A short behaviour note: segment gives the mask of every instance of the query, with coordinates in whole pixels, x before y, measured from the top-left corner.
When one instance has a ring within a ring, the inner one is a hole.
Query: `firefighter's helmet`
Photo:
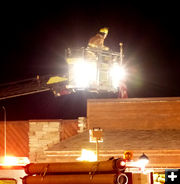
[[[108,28],[106,27],[102,28],[98,31],[101,33],[108,34]]]

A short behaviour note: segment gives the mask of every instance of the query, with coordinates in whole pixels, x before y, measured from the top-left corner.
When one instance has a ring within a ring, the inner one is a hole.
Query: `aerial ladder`
[[[37,75],[36,77],[0,85],[0,100],[21,96],[26,95],[48,91],[52,91],[56,97],[57,96],[65,95],[81,90],[85,90],[89,92],[95,92],[99,93],[104,92],[109,92],[118,93],[118,97],[123,98],[127,98],[127,90],[125,82],[126,73],[125,71],[125,67],[123,63],[123,45],[124,44],[120,43],[120,52],[114,52],[104,45],[104,40],[107,36],[108,32],[108,28],[102,28],[95,36],[90,39],[87,47],[77,48],[79,49],[73,48],[74,49],[69,48],[65,50],[65,59],[68,65],[68,70],[65,76],[57,75],[49,75],[41,76]]]
[[[55,89],[53,88],[59,89],[64,88],[66,78],[65,78],[58,76],[47,75],[41,76],[37,75],[36,77],[32,78],[30,78],[13,82],[11,82],[3,84],[0,85],[0,100],[4,100],[10,98],[27,95],[43,92],[52,90],[53,92],[53,89],[55,93]],[[54,82],[53,83],[51,77],[53,77]],[[51,84],[48,83],[49,79]],[[58,77],[58,82],[57,80]]]
[[[120,53],[93,48],[88,48],[72,49],[68,48],[65,52],[65,59],[68,65],[68,70],[65,76],[57,75],[47,75],[41,76],[37,75],[36,77],[13,82],[2,84],[0,86],[0,100],[21,96],[26,95],[48,91],[52,91],[56,97],[57,96],[65,95],[81,90],[85,90],[91,92],[95,92],[99,93],[104,92],[108,92],[119,93],[118,97],[123,98],[127,98],[127,91],[126,86],[124,80],[125,75],[124,67],[122,61],[122,44],[121,46]]]

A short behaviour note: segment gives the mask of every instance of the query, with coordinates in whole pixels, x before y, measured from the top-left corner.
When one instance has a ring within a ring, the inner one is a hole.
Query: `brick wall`
[[[78,132],[77,133],[78,129],[78,121],[76,120],[62,120],[61,127],[60,140],[62,141],[69,138],[70,137],[77,134]]]
[[[133,129],[139,130],[172,129],[180,129],[180,98],[171,97],[169,98],[143,98],[115,99],[96,99],[88,100],[87,109],[87,114],[88,128],[99,127],[105,130],[116,129],[116,130]]]
[[[29,138],[28,140],[29,125],[28,121],[7,121],[6,124],[6,153],[7,155],[11,155],[19,157],[28,157],[29,151]],[[4,122],[2,121],[0,121],[0,156],[4,156],[5,141],[3,140],[5,139],[4,135],[5,131],[4,126]]]

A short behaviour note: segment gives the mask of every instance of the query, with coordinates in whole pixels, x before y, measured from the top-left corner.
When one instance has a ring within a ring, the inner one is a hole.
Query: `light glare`
[[[27,157],[19,157],[9,156],[5,156],[2,160],[2,161],[0,165],[7,166],[12,166],[21,165],[25,165],[31,162],[29,160]]]
[[[136,167],[141,168],[142,172],[144,170],[146,166],[149,162],[150,161],[146,159],[142,159],[134,162],[127,162],[127,166],[132,167]]]
[[[92,162],[93,161],[97,161],[97,156],[94,152],[90,150],[82,149],[81,154],[82,155],[78,158],[77,159],[77,160],[82,161],[88,161]]]
[[[80,61],[74,64],[73,72],[74,74],[74,78],[76,86],[77,87],[81,88],[85,88],[88,87],[91,82],[96,81],[96,72],[97,68],[96,67],[96,63],[94,62],[88,62],[81,60],[83,61]]]
[[[117,88],[119,85],[120,81],[124,80],[126,76],[126,72],[124,67],[119,65],[118,63],[114,63],[110,71],[110,74],[112,78],[112,83],[115,88]]]
[[[3,164],[6,165],[10,166],[11,165],[17,165],[18,163],[18,159],[15,157],[11,156],[8,156],[4,157],[4,159]]]

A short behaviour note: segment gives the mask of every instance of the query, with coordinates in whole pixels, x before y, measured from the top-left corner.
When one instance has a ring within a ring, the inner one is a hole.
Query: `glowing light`
[[[127,166],[130,167],[136,167],[141,169],[141,171],[145,171],[144,170],[146,166],[149,162],[150,161],[143,159],[141,159],[137,161],[131,161],[126,163]]]
[[[89,162],[93,161],[97,161],[97,156],[94,152],[90,150],[82,149],[81,154],[82,155],[78,158],[77,159],[77,160],[82,161],[91,161]]]
[[[140,160],[139,159],[136,163],[136,166],[141,168],[141,170],[144,170],[146,165],[147,165],[149,161],[144,159]]]
[[[121,161],[120,164],[121,166],[125,166],[126,164],[126,162],[125,161]]]
[[[96,81],[96,77],[97,71],[96,63],[94,62],[88,62],[81,60],[77,61],[74,65],[73,70],[73,74],[75,82],[77,87],[81,88],[85,88],[89,86],[90,83]]]
[[[124,80],[127,74],[124,67],[119,65],[118,63],[114,63],[110,71],[110,74],[112,79],[112,83],[115,88],[117,88],[119,85],[120,81]]]
[[[139,158],[138,163],[141,168],[142,172],[145,168],[145,167],[149,162],[149,158],[143,153]]]
[[[139,158],[138,160],[134,162],[134,161],[127,162],[126,166],[127,165],[129,167],[136,167],[140,168],[142,172],[145,172],[145,168],[146,166],[149,162],[149,158],[143,153]]]
[[[6,156],[5,158],[4,156],[4,160],[3,164],[6,165],[17,165],[18,163],[18,159],[16,157],[10,156]]]
[[[2,159],[2,164],[0,164],[0,165],[7,166],[12,166],[21,165],[25,165],[31,162],[29,160],[27,157],[17,157],[11,156],[7,156]]]

